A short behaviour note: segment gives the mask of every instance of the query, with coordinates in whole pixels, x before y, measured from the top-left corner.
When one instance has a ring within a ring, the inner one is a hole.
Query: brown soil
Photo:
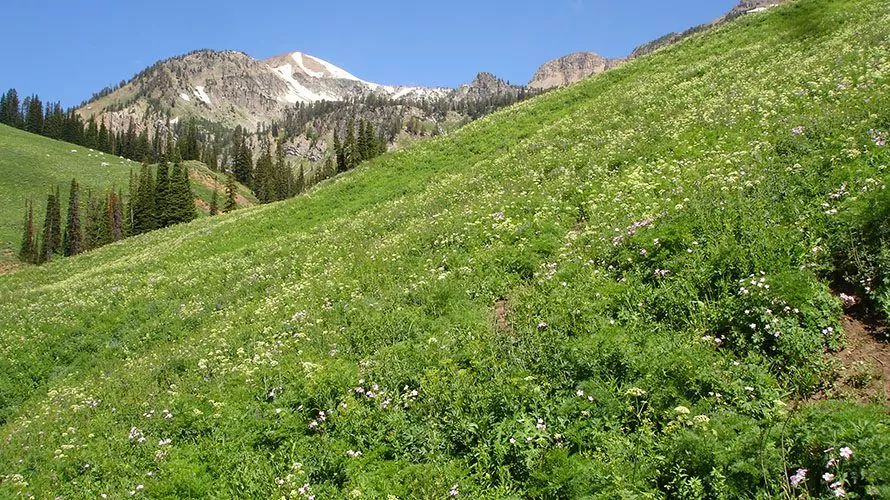
[[[843,396],[861,400],[890,403],[890,345],[886,340],[887,327],[872,319],[856,317],[848,314],[842,318],[842,324],[847,340],[846,348],[834,356],[841,364],[838,373],[839,377],[834,388]]]
[[[13,259],[17,259],[13,256],[8,257],[4,254],[5,255],[0,256],[0,275],[7,274],[22,268],[27,265]]]
[[[495,325],[497,332],[502,333],[511,333],[512,328],[507,318],[509,310],[507,299],[499,299],[494,303]]]
[[[222,201],[226,195],[225,189],[225,185],[218,182],[210,175],[193,169],[189,169],[189,175],[191,180],[199,183],[210,189],[215,189],[220,196],[220,200]],[[242,195],[236,192],[235,197],[236,204],[240,207],[250,207],[254,205],[253,203]],[[205,204],[201,205],[196,202],[196,205],[208,212],[210,207]]]

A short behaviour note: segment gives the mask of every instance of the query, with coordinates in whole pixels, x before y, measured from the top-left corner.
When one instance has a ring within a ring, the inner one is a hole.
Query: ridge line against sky
[[[76,105],[104,87],[126,80],[157,61],[202,48],[240,51],[261,60],[286,52],[300,51],[328,61],[365,80],[383,84],[455,87],[468,82],[479,72],[485,71],[516,84],[526,84],[540,64],[573,52],[595,52],[610,58],[625,57],[637,46],[673,31],[679,31],[714,19],[732,8],[737,0],[678,0],[670,3],[656,0],[618,1],[594,0],[559,0],[547,3],[519,0],[512,3],[458,0],[443,4],[400,1],[381,3],[335,0],[324,2],[287,2],[276,0],[260,4],[221,0],[217,2],[174,2],[170,0],[129,4],[102,0],[89,4],[53,0],[42,2],[15,2],[4,9],[8,21],[0,33],[0,41],[6,49],[5,63],[0,66],[0,88],[16,88],[24,95],[38,93],[43,101],[61,101],[64,107]]]

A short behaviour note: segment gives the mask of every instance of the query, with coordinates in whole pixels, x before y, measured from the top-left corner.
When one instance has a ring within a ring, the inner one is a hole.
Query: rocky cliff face
[[[578,52],[547,62],[538,69],[528,84],[529,88],[544,90],[569,84],[610,69],[623,61],[619,59],[609,59],[592,52]]]

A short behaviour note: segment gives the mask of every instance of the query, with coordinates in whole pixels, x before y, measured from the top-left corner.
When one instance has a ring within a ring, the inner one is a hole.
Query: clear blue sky
[[[623,57],[637,45],[671,32],[709,21],[730,9],[737,0],[537,0],[487,1],[483,0],[419,1],[296,0],[286,1],[130,1],[12,0],[5,6],[0,41],[4,53],[0,68],[0,88],[16,87],[21,94],[38,93],[43,100],[61,100],[64,106],[75,105],[107,85],[127,79],[155,61],[201,48],[238,50],[260,59],[287,52],[302,51],[329,61],[366,80],[389,84],[453,86],[470,81],[478,71],[488,71],[514,83],[526,83],[538,66],[548,60],[576,51],[592,51],[608,57]]]

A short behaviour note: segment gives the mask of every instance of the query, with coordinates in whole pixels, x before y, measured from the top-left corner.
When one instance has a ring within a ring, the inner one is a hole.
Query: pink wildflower
[[[793,487],[796,487],[802,482],[806,479],[807,469],[799,468],[795,474],[790,477],[790,482]]]

